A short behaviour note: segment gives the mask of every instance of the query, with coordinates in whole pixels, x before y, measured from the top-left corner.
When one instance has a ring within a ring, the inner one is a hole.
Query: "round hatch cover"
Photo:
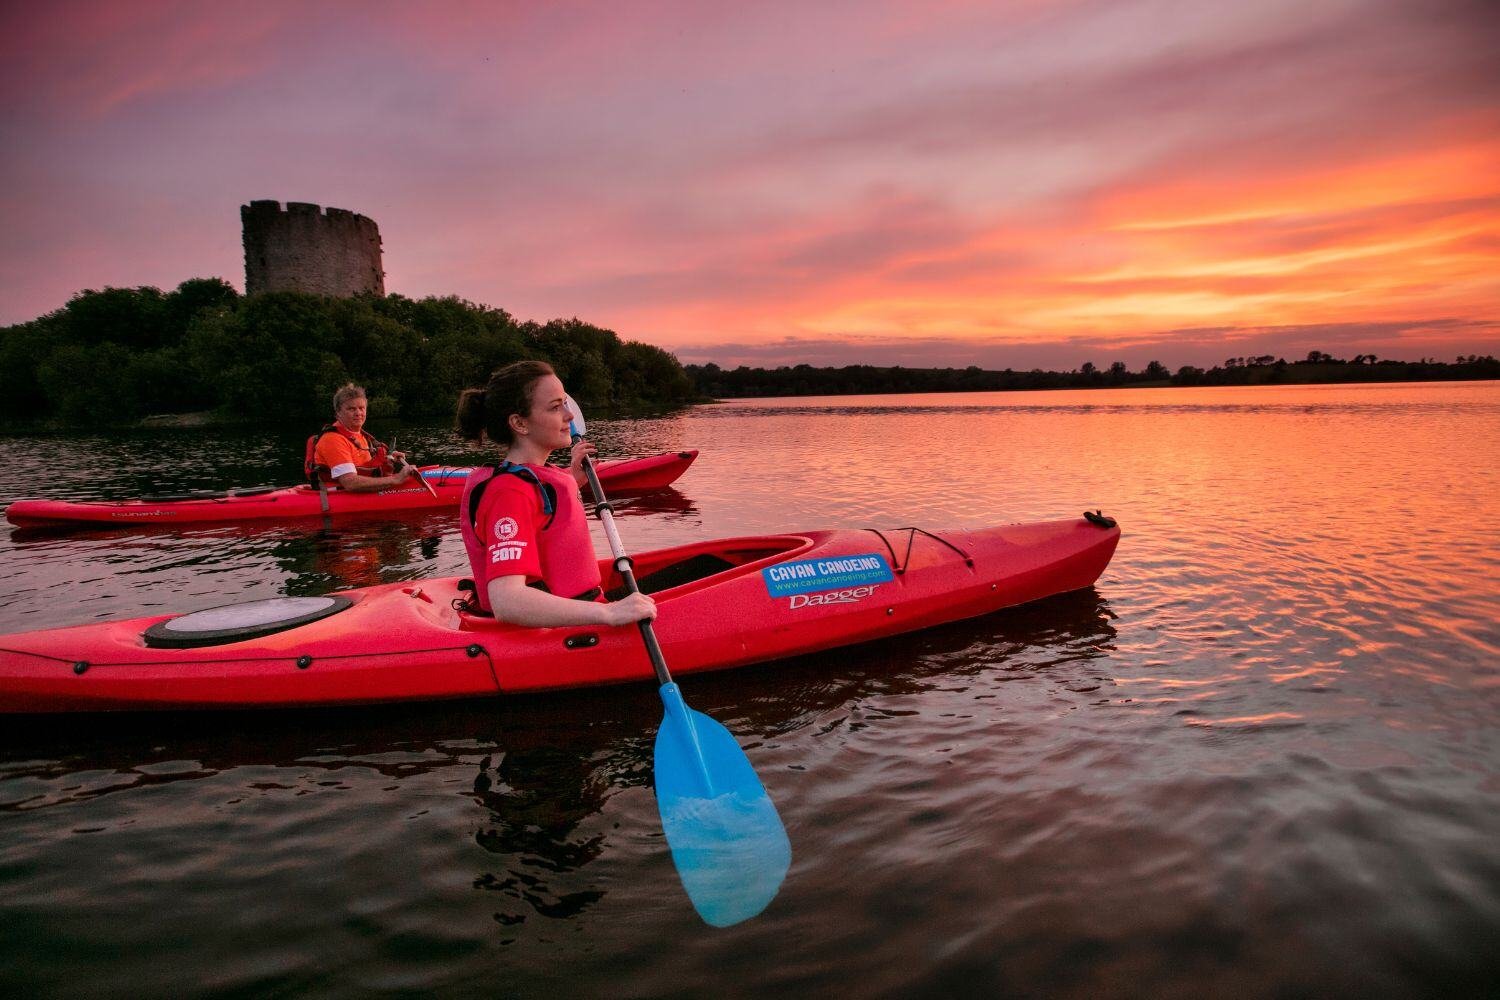
[[[281,597],[213,608],[186,614],[157,623],[144,630],[143,639],[148,646],[156,648],[190,648],[231,643],[270,635],[328,617],[351,606],[354,602],[337,594],[317,597]]]

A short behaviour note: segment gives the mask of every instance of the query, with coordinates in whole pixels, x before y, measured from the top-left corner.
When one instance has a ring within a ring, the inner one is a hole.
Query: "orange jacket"
[[[391,475],[394,469],[387,460],[388,448],[366,432],[354,432],[336,422],[325,426],[318,434],[310,436],[306,444],[304,468],[309,480],[313,484],[335,485],[339,477],[351,473],[367,476]]]

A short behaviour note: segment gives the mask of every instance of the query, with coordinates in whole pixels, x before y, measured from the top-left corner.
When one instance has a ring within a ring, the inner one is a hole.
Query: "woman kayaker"
[[[620,626],[655,617],[655,603],[648,595],[632,594],[615,603],[601,602],[601,578],[578,489],[585,480],[583,457],[594,453],[593,445],[581,440],[572,446],[569,472],[544,464],[553,450],[570,446],[572,417],[561,382],[549,365],[539,361],[519,361],[496,370],[483,388],[463,390],[457,404],[457,429],[466,439],[499,445],[501,462],[493,467],[475,469],[468,478],[460,508],[461,530],[475,581],[474,609],[508,623],[530,627],[585,625]]]

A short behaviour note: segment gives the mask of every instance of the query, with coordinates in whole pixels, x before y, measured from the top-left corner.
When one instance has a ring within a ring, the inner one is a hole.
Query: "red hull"
[[[285,520],[324,516],[320,492],[304,484],[252,495],[225,494],[211,497],[162,501],[87,502],[37,499],[14,501],[6,510],[6,518],[18,526],[79,525],[128,527],[139,525],[222,523],[266,519]],[[328,517],[457,506],[462,494],[465,470],[424,467],[436,497],[414,481],[409,485],[374,493],[327,492]],[[613,461],[602,461],[596,466],[603,486],[611,493],[632,493],[664,488],[681,476],[699,453],[695,450]]]
[[[635,627],[522,629],[461,616],[451,609],[455,579],[345,591],[353,605],[328,618],[265,637],[198,649],[148,648],[142,633],[169,615],[0,637],[0,712],[23,712],[329,705],[505,694],[646,680],[654,676]],[[1119,530],[1077,519],[933,535],[907,530],[847,530],[721,540],[646,553],[635,560],[642,581],[697,558],[726,568],[658,592],[657,635],[675,675],[732,667],[896,635],[1091,586],[1103,572],[1119,542]]]

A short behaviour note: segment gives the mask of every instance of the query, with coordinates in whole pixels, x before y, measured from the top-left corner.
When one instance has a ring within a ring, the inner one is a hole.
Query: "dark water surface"
[[[650,685],[545,697],[330,711],[0,721],[0,995],[906,996],[1471,996],[1494,991],[1500,968],[1500,385],[1451,384],[912,396],[729,402],[670,418],[594,427],[605,455],[702,448],[677,490],[625,509],[620,532],[634,550],[713,536],[823,527],[968,526],[1105,511],[1121,520],[1124,540],[1097,588],[941,629],[797,661],[686,679],[687,700],[738,735],[785,819],[795,858],[781,894],[762,916],[727,931],[703,926],[681,891],[656,816],[649,757],[660,705]],[[63,534],[0,531],[0,632],[463,572],[464,553],[450,514],[340,523]],[[0,498],[108,496],[294,481],[302,447],[294,435],[161,430],[127,435],[0,438]],[[399,444],[429,462],[477,459],[440,428],[401,428]]]

